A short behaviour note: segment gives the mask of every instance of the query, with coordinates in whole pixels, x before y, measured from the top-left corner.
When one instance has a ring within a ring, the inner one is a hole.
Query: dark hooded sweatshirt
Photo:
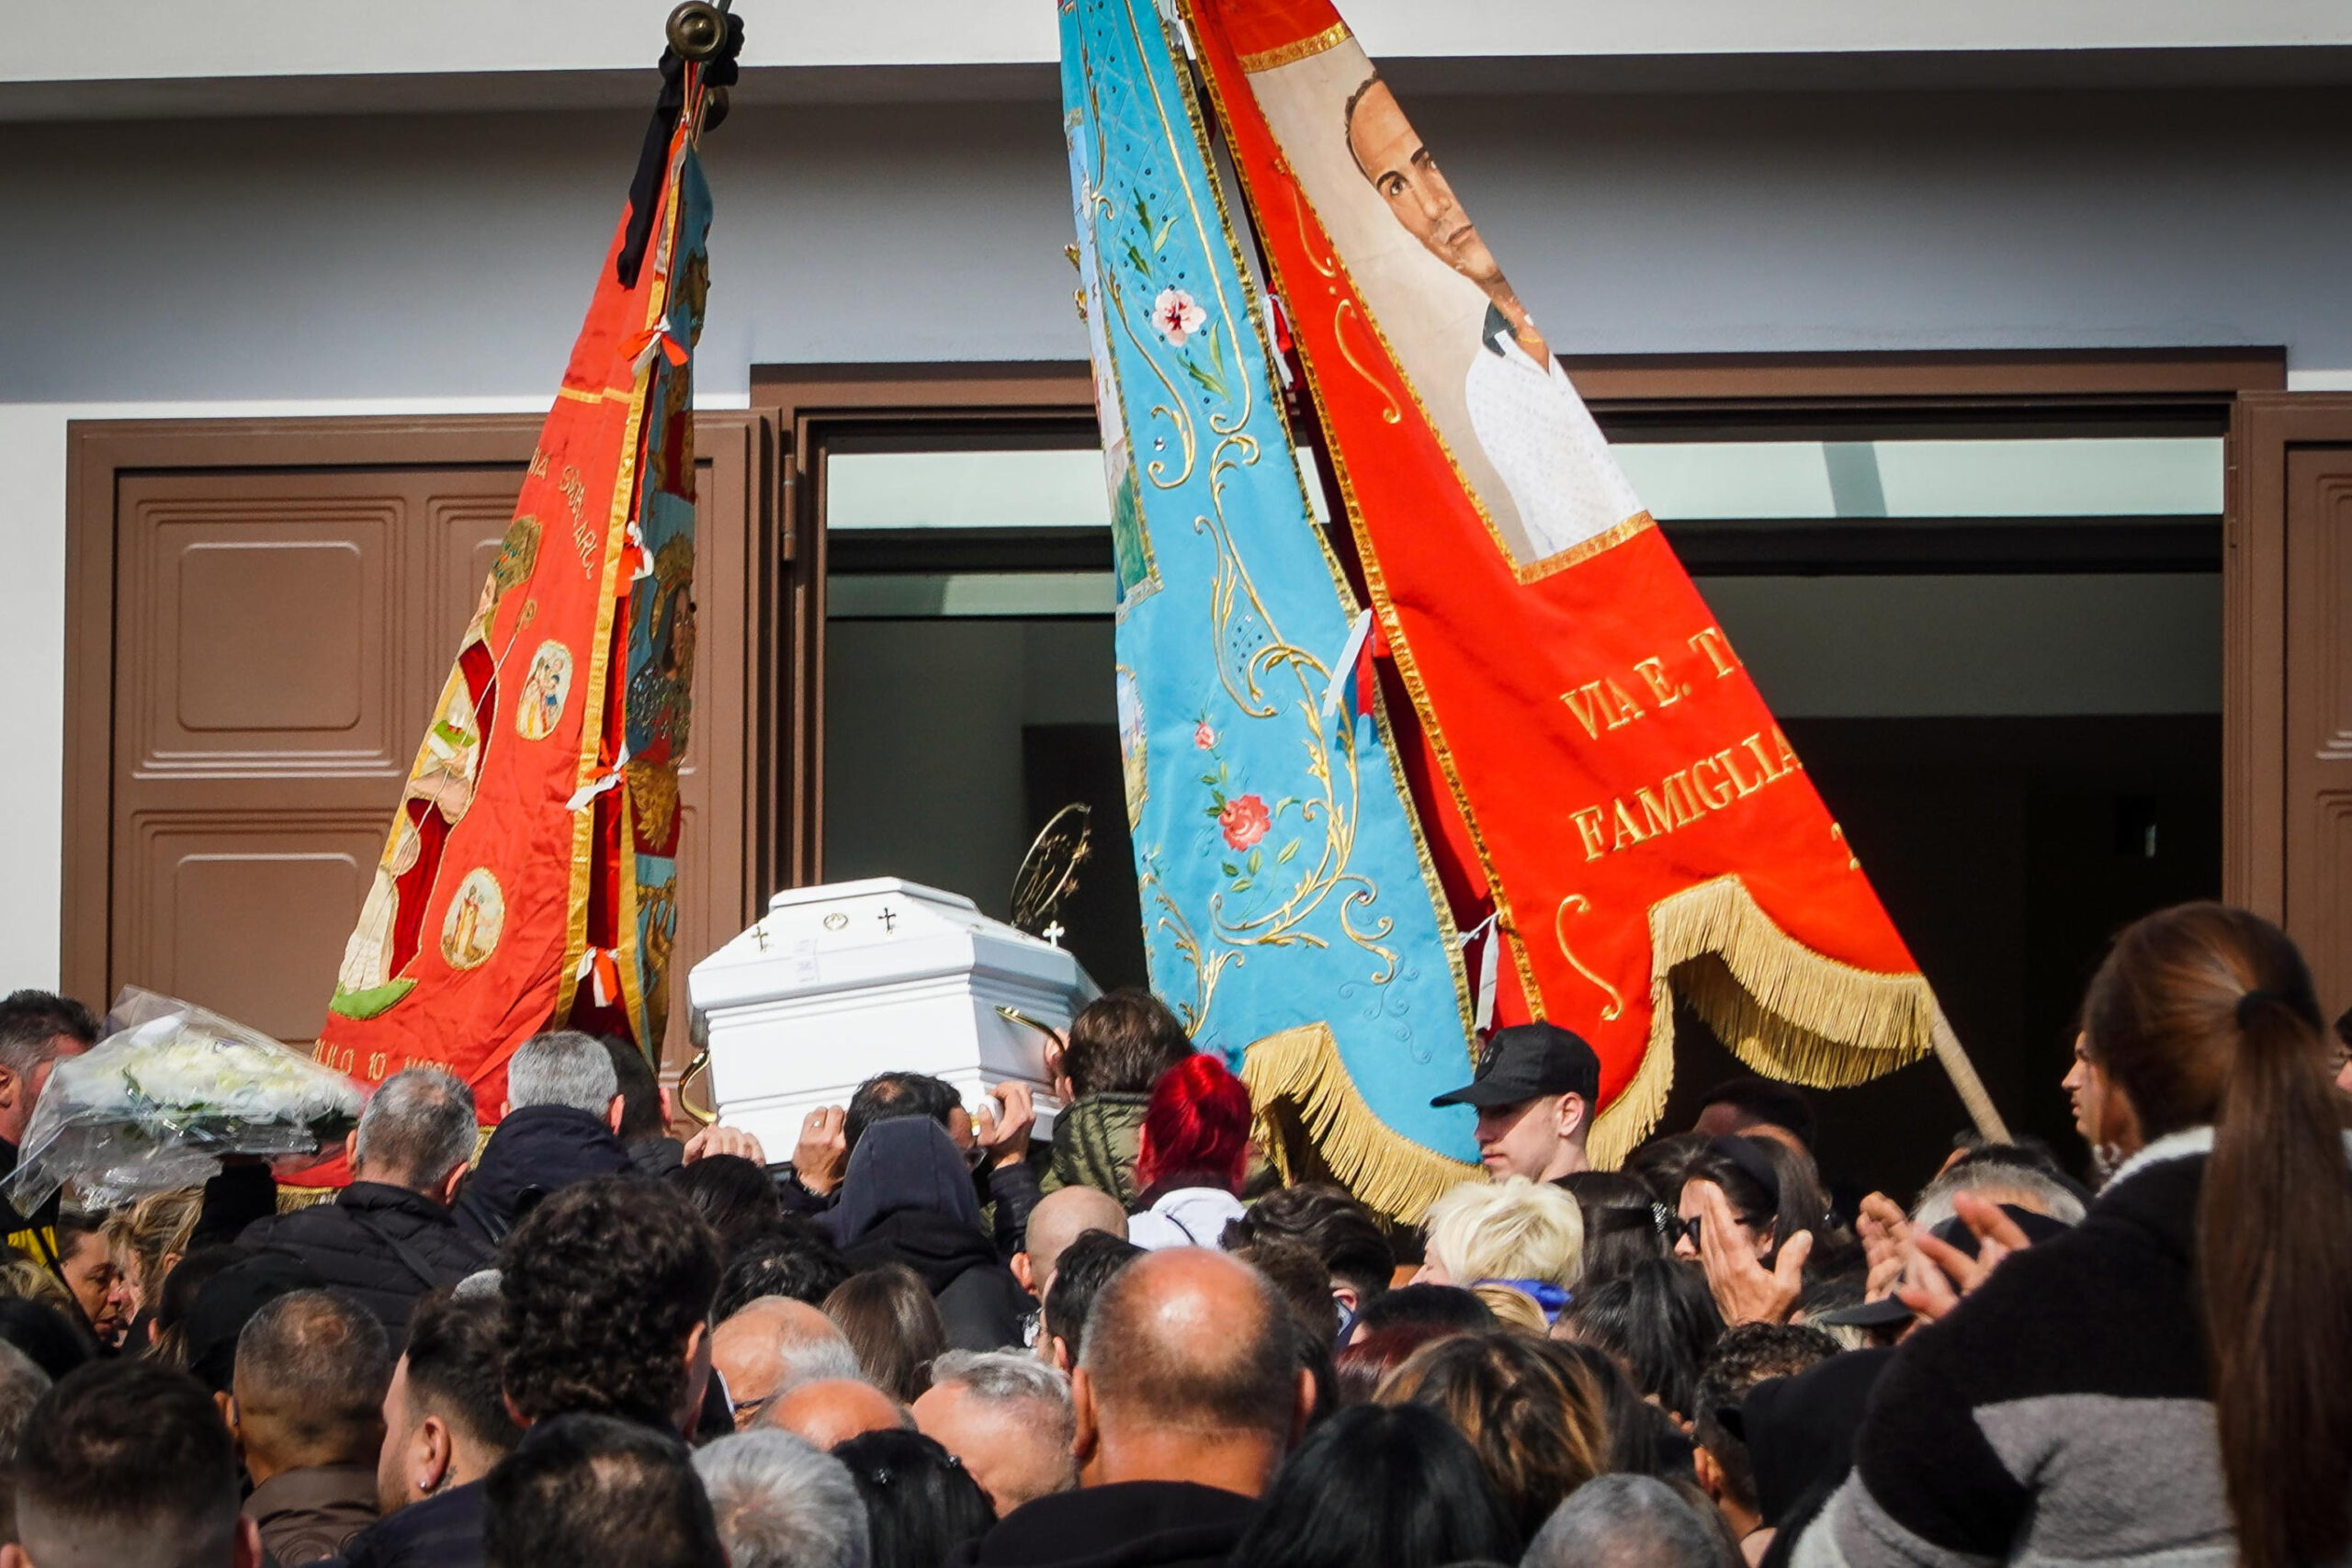
[[[968,1168],[947,1133],[930,1118],[902,1117],[877,1122],[865,1131],[852,1155],[836,1208],[827,1215],[853,1269],[863,1270],[901,1262],[920,1276],[940,1308],[951,1347],[981,1350],[1019,1344],[1027,1298],[1002,1262],[983,1224]]]
[[[631,1155],[603,1120],[584,1111],[559,1105],[535,1105],[510,1111],[486,1144],[477,1166],[461,1187],[454,1210],[460,1228],[485,1246],[494,1249],[513,1226],[542,1197],[580,1181],[628,1172],[632,1167]]]

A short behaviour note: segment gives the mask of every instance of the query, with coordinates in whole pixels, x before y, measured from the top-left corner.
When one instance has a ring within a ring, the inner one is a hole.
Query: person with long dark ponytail
[[[2258,916],[2212,904],[2188,904],[2147,917],[2121,932],[2085,996],[2078,1109],[2089,1133],[2120,1163],[2080,1227],[2007,1258],[1950,1315],[1910,1335],[1878,1384],[1849,1479],[1800,1540],[1793,1560],[1806,1568],[2055,1559],[2298,1568],[2352,1557],[2352,1166],[2323,1016],[2305,962],[2285,934]]]

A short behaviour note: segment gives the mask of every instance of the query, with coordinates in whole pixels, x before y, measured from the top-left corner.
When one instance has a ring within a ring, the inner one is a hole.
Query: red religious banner
[[[1422,810],[1466,929],[1490,906],[1501,942],[1496,1022],[1544,1016],[1588,1037],[1603,1061],[1602,1107],[1590,1145],[1597,1162],[1612,1165],[1656,1122],[1672,1078],[1673,998],[1684,997],[1736,1053],[1759,1071],[1823,1087],[1858,1082],[1935,1049],[1965,1070],[1934,997],[1724,633],[1634,494],[1553,351],[1367,56],[1326,0],[1187,0],[1197,52],[1301,363],[1396,681],[1409,695],[1424,747]]]
[[[676,927],[677,774],[689,726],[694,498],[691,350],[704,319],[709,203],[695,149],[713,70],[698,61],[674,67],[639,173],[506,530],[416,756],[337,979],[317,1056],[370,1084],[413,1064],[443,1065],[472,1084],[483,1121],[497,1119],[507,1056],[535,1032],[563,1023],[658,1049],[666,1016],[667,960]]]

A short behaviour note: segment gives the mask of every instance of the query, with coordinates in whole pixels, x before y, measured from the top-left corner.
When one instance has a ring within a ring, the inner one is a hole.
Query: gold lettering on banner
[[[1603,727],[1612,731],[1644,716],[1645,711],[1614,679],[1603,677],[1560,694],[1589,738],[1597,739]]]
[[[1734,784],[1719,778],[1711,785],[1702,776],[1702,770],[1712,770],[1720,776],[1726,771],[1719,758],[1704,758],[1693,763],[1689,773],[1702,803],[1710,809],[1720,809],[1736,798],[1740,793]]]
[[[1704,815],[1706,807],[1691,781],[1691,770],[1685,769],[1669,775],[1664,780],[1661,788],[1668,808],[1670,825],[1679,827],[1695,823]]]
[[[1657,785],[1636,785],[1630,796],[1613,796],[1606,806],[1589,806],[1570,811],[1588,863],[1690,826],[1803,768],[1782,734],[1777,729],[1746,737],[1736,745],[1668,773]],[[1760,780],[1743,776],[1734,759],[1746,755],[1763,770]]]
[[[1604,814],[1599,807],[1588,807],[1575,811],[1572,816],[1584,846],[1588,862],[1599,859],[1608,851],[1604,840]]]
[[[1853,855],[1848,843],[1841,824],[1833,821],[1830,828],[1832,837],[1838,840],[1839,848],[1846,852],[1849,869],[1859,871],[1862,868],[1858,858]]]
[[[596,532],[589,526],[585,514],[586,486],[577,468],[566,465],[558,486],[565,498],[571,516],[573,538],[585,573],[592,576],[599,542]]]
[[[1635,790],[1635,797],[1642,810],[1645,829],[1648,836],[1672,831],[1677,825],[1667,807],[1650,788],[1645,785]]]
[[[1741,742],[1763,766],[1767,784],[1773,782],[1802,766],[1780,731],[1776,728],[1770,732],[1774,749],[1768,753],[1761,735],[1751,735]]]
[[[1729,649],[1727,640],[1717,627],[1710,626],[1688,638],[1689,646],[1704,655],[1713,669],[1718,679],[1728,677],[1740,666]]]
[[[1744,797],[1760,788],[1770,780],[1751,783],[1741,776],[1734,760],[1737,753],[1736,748],[1727,748],[1709,760],[1719,764],[1729,776],[1738,796]]]
[[[1589,899],[1579,894],[1569,894],[1562,898],[1555,910],[1555,941],[1566,962],[1583,977],[1603,992],[1610,999],[1600,1010],[1599,1016],[1602,1022],[1613,1021],[1624,1011],[1624,1000],[1622,993],[1605,979],[1583,964],[1571,950],[1566,938],[1566,919],[1572,908],[1578,914],[1589,913],[1591,907]]]
[[[1679,700],[1688,689],[1677,685],[1665,672],[1663,659],[1655,656],[1635,662],[1633,668],[1648,686],[1660,707],[1669,705]]]

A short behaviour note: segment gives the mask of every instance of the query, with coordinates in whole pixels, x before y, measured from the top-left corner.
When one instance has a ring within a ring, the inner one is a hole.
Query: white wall
[[[1344,14],[1375,57],[1898,51],[1990,51],[2300,46],[2352,42],[2352,12],[2323,0],[1974,0],[1962,6],[1886,3],[1883,0],[1682,0],[1667,6],[1607,0],[1348,0]],[[656,52],[664,6],[636,0],[110,0],[99,21],[85,6],[20,4],[0,24],[0,81],[71,81],[617,70],[640,66]],[[746,62],[755,66],[947,64],[1055,59],[1056,8],[1046,0],[894,0],[857,6],[831,0],[740,0],[747,26]]]
[[[2283,344],[2303,385],[2352,370],[2352,128],[2335,96],[2281,93],[1444,98],[1412,105],[1453,181],[1557,345],[1569,352]],[[11,126],[0,131],[1,544],[13,569],[0,575],[0,729],[26,747],[53,747],[61,715],[63,434],[67,418],[240,412],[260,400],[291,412],[545,405],[620,206],[643,121],[635,113]],[[709,142],[718,218],[703,387],[740,403],[754,362],[1078,358],[1084,344],[1070,305],[1066,178],[1055,106],[1027,102],[742,109]],[[0,985],[54,977],[58,808],[51,767],[17,781],[14,897],[0,908]]]
[[[1453,179],[1557,345],[1569,352],[2286,344],[2299,371],[2352,368],[2352,299],[2340,264],[2352,250],[2352,127],[2334,95],[2085,95],[1435,99],[1413,106]],[[16,242],[0,250],[0,399],[15,401],[376,396],[542,395],[560,367],[621,202],[641,123],[632,115],[549,115],[9,128],[0,165],[0,209]],[[708,161],[718,204],[705,385],[741,389],[753,361],[1076,357],[1083,352],[1066,263],[1067,184],[1055,107],[1028,103],[742,111],[712,138]]]

